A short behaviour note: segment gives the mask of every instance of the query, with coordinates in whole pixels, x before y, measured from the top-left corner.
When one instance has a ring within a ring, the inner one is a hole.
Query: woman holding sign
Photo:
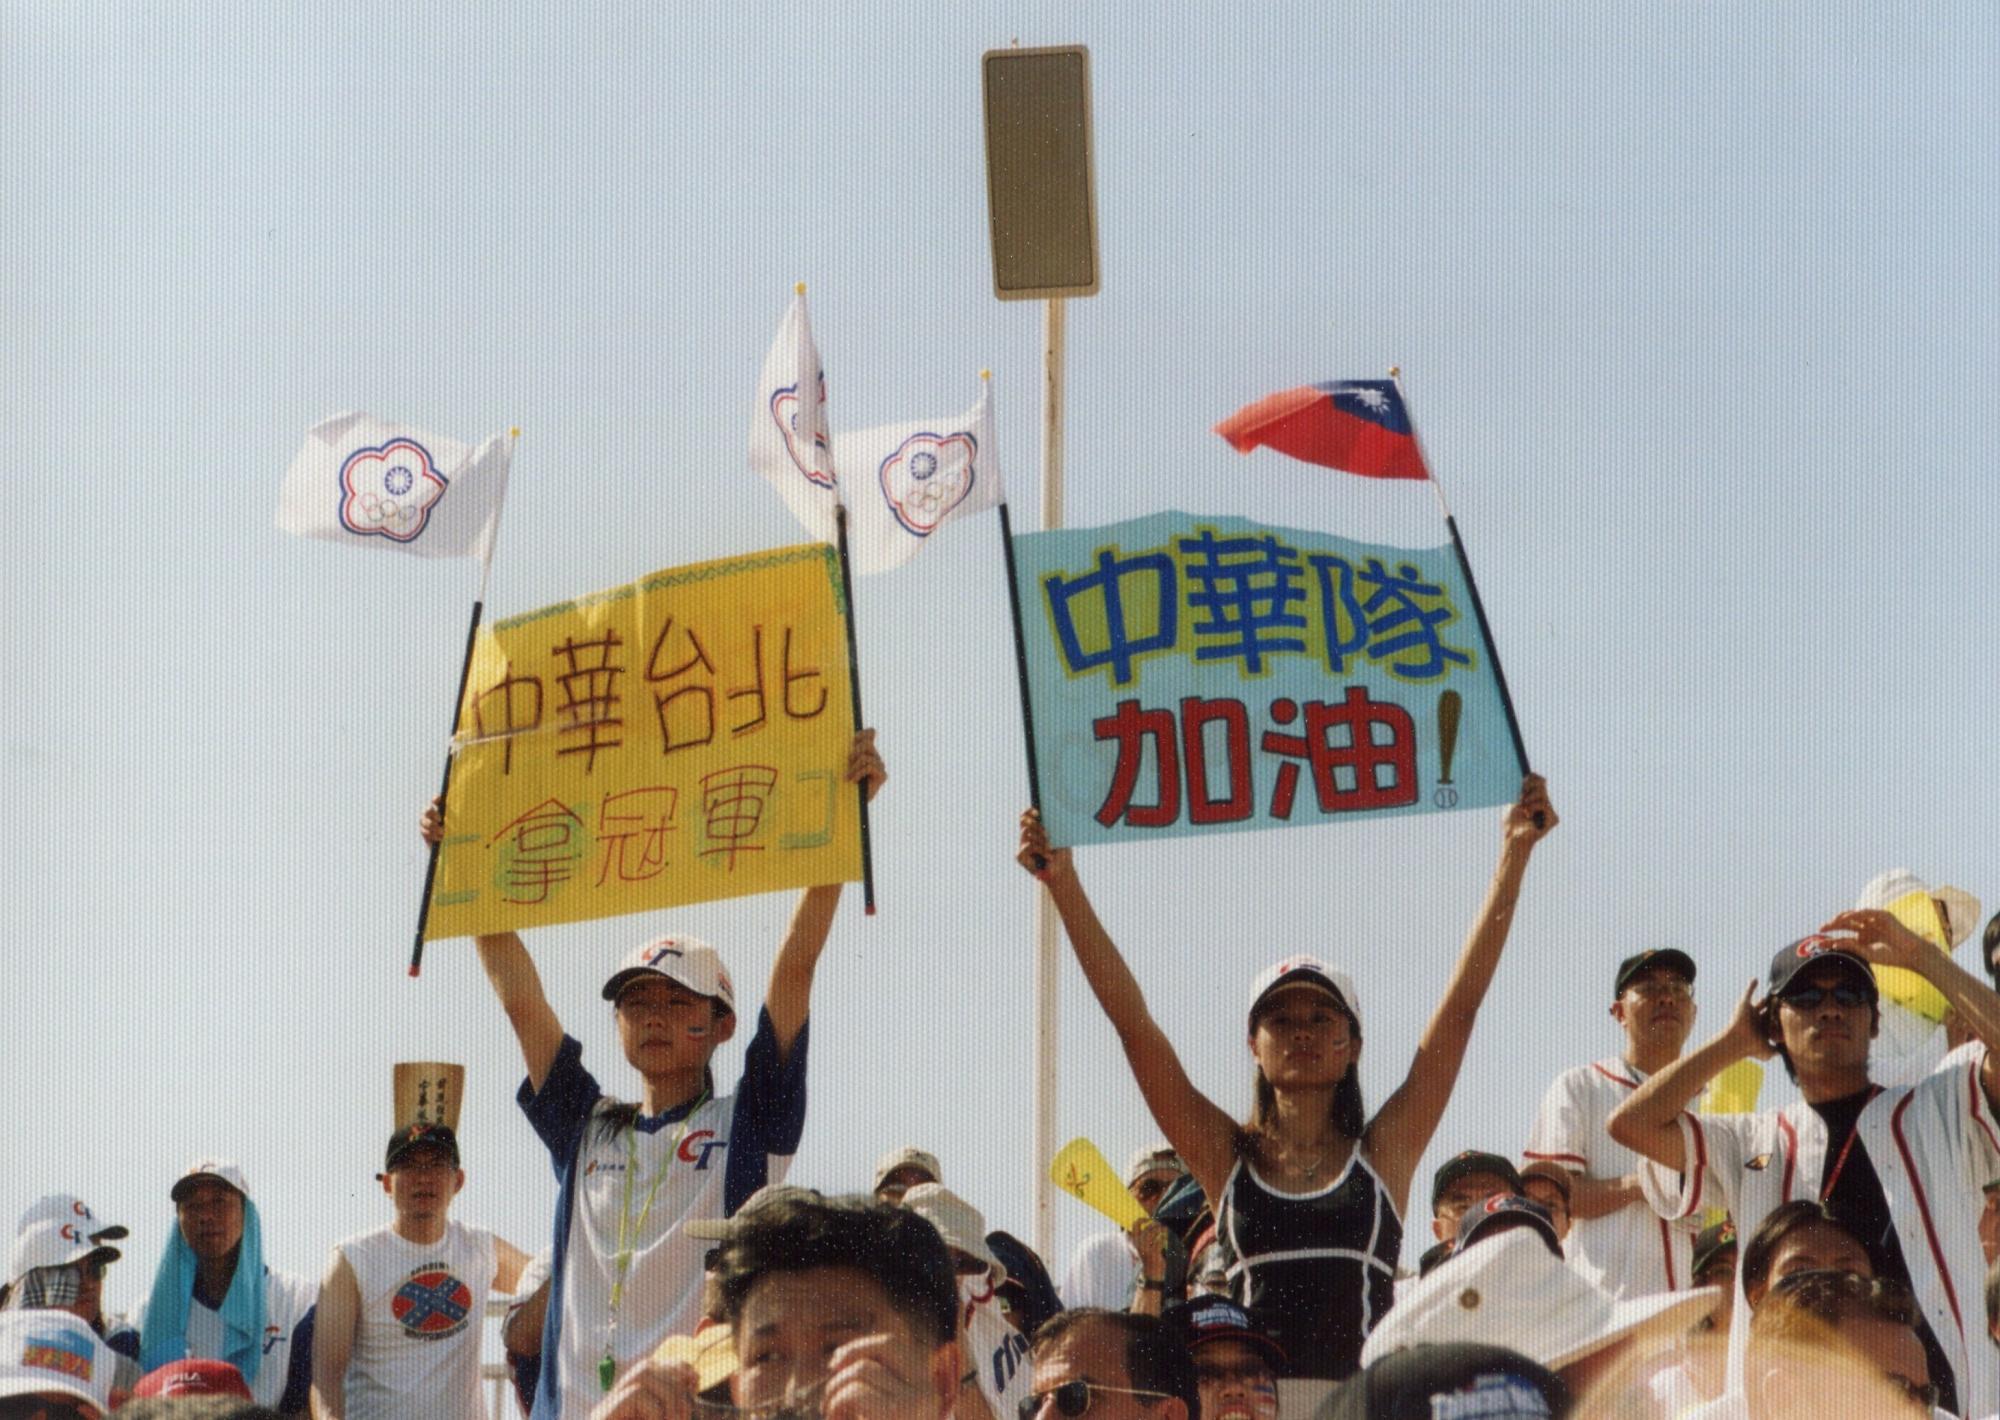
[[[1558,822],[1541,778],[1530,774],[1504,820],[1501,854],[1487,896],[1401,1085],[1371,1118],[1364,1109],[1356,1069],[1363,1036],[1352,979],[1308,955],[1290,955],[1260,973],[1249,990],[1248,1045],[1255,1064],[1255,1103],[1248,1122],[1239,1124],[1190,1083],[1166,1034],[1150,1015],[1137,981],[1095,913],[1067,850],[1052,849],[1034,810],[1023,815],[1018,860],[1047,885],[1085,978],[1116,1030],[1151,1114],[1209,1198],[1217,1201],[1217,1237],[1229,1257],[1232,1288],[1266,1332],[1283,1345],[1294,1376],[1341,1378],[1357,1370],[1362,1341],[1390,1304],[1410,1181],[1452,1092],[1474,1021],[1504,947],[1525,869],[1535,846]]]

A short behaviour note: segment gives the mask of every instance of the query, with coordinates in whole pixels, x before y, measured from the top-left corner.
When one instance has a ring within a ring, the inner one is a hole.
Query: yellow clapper
[[[1063,1147],[1051,1163],[1050,1176],[1059,1188],[1107,1217],[1123,1231],[1147,1216],[1146,1211],[1125,1187],[1116,1172],[1090,1139],[1079,1137]]]

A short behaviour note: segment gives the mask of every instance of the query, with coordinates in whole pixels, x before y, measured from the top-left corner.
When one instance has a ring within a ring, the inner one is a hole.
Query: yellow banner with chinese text
[[[806,885],[856,880],[861,876],[858,797],[843,775],[853,730],[844,605],[834,550],[815,543],[662,571],[634,583],[494,623],[480,632],[468,678],[451,778],[447,822],[425,937],[436,939],[591,919]]]

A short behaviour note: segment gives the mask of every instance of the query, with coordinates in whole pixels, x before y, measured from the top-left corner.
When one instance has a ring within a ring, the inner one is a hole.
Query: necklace
[[[1309,1163],[1301,1162],[1289,1142],[1280,1158],[1280,1162],[1300,1175],[1307,1184],[1316,1184],[1321,1170],[1332,1150],[1332,1144],[1323,1145],[1317,1156]]]

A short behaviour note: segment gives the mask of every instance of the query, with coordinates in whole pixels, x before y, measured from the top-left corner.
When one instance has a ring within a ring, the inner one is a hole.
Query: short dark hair
[[[1989,1330],[2000,1323],[2000,1259],[1987,1272],[1985,1288],[1985,1301]]]
[[[864,1196],[819,1198],[804,1195],[772,1201],[741,1218],[731,1236],[716,1249],[711,1270],[720,1293],[723,1316],[734,1327],[754,1286],[768,1275],[847,1267],[869,1276],[883,1288],[895,1310],[933,1347],[952,1340],[956,1331],[958,1289],[953,1261],[945,1242],[931,1223],[914,1212]]]
[[[1996,985],[1996,989],[2000,989],[2000,966],[1994,965],[1994,956],[1996,949],[2000,949],[2000,911],[1996,911],[1986,925],[1983,935],[1983,949],[1989,975]]]
[[[1832,1227],[1851,1238],[1868,1255],[1872,1269],[1879,1273],[1885,1269],[1876,1248],[1844,1221],[1823,1201],[1807,1199],[1787,1202],[1772,1210],[1742,1245],[1739,1254],[1739,1271],[1745,1293],[1766,1282],[1774,1253],[1782,1239],[1800,1227],[1810,1224],[1821,1224]]]
[[[141,1420],[229,1420],[281,1420],[278,1412],[252,1402],[224,1396],[149,1397],[134,1399],[118,1410],[120,1420],[131,1417]]]
[[[1036,1330],[1031,1342],[1030,1358],[1038,1359],[1062,1337],[1079,1326],[1100,1321],[1123,1333],[1126,1369],[1133,1389],[1157,1391],[1183,1401],[1189,1420],[1200,1420],[1199,1386],[1192,1355],[1177,1335],[1156,1316],[1092,1307],[1080,1307],[1058,1312]]]

